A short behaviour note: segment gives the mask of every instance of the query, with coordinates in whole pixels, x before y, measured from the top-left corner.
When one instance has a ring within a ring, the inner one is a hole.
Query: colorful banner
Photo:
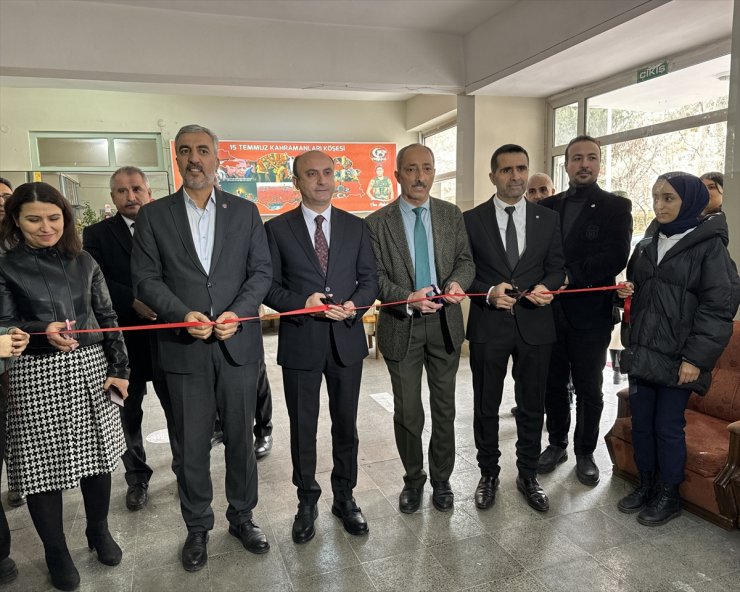
[[[395,168],[396,144],[370,143],[317,143],[220,141],[219,146],[219,161],[218,178],[221,188],[225,191],[253,201],[262,215],[276,215],[294,208],[300,201],[300,195],[292,183],[292,167],[295,157],[309,150],[320,150],[333,158],[335,173],[335,192],[332,204],[339,208],[351,212],[373,212],[396,198],[396,185],[393,175]],[[174,141],[171,141],[171,156],[175,187],[179,188],[183,182],[176,163]]]

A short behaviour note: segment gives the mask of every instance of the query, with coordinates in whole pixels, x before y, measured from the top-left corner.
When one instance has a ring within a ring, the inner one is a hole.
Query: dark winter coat
[[[698,380],[679,387],[693,390],[699,394],[707,392],[711,379],[711,371],[728,343],[733,327],[732,320],[738,308],[738,274],[726,248],[729,239],[725,216],[713,216],[706,219],[691,232],[679,240],[665,255],[658,266],[657,261],[658,234],[646,238],[637,245],[627,267],[627,279],[636,285],[631,305],[629,343],[625,343],[631,353],[629,376],[665,386],[676,386],[681,361],[687,361],[701,369]]]

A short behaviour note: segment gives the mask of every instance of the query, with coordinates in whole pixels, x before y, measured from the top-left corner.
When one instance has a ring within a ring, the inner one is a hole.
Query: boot
[[[681,503],[678,489],[678,485],[664,484],[660,484],[658,490],[657,494],[637,516],[637,521],[641,524],[648,526],[658,526],[666,523],[681,514]]]
[[[649,472],[639,474],[640,480],[639,485],[629,494],[621,499],[618,503],[618,510],[624,513],[633,513],[642,509],[651,499],[655,493],[655,484],[654,473]]]
[[[122,551],[111,535],[108,528],[107,520],[95,523],[88,522],[86,530],[86,535],[89,549],[97,551],[98,560],[105,565],[114,566],[119,564],[122,559]]]
[[[66,591],[72,591],[77,589],[80,583],[80,577],[71,557],[66,546],[62,549],[47,551],[45,555],[47,566],[49,570],[52,583],[55,588]]]

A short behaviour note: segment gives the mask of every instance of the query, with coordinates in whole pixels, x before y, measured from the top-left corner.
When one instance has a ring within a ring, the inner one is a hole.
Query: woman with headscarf
[[[643,525],[658,526],[681,514],[679,486],[683,481],[686,456],[684,411],[692,391],[703,396],[711,381],[711,371],[729,341],[733,328],[732,320],[738,308],[737,273],[727,251],[728,231],[725,216],[701,217],[709,199],[708,190],[699,178],[683,172],[673,172],[659,176],[653,187],[653,204],[659,231],[638,243],[627,267],[627,280],[618,291],[619,298],[631,297],[629,341],[624,344],[628,355],[623,358],[630,381],[630,399],[634,456],[640,478],[639,487],[618,502],[619,510],[626,513],[639,512],[637,519]]]
[[[127,355],[121,331],[99,332],[100,328],[116,328],[116,317],[102,273],[93,257],[81,249],[70,204],[55,188],[45,183],[29,183],[19,186],[5,204],[6,216],[0,224],[0,239],[11,248],[0,256],[0,325],[13,325],[31,334],[29,345],[10,370],[7,418],[7,451],[8,481],[10,488],[27,495],[29,513],[44,546],[47,565],[55,588],[74,591],[81,580],[69,552],[64,532],[62,491],[80,485],[87,523],[85,532],[89,548],[96,551],[98,560],[107,565],[118,565],[123,553],[109,531],[107,521],[111,487],[111,474],[125,448],[118,408],[106,392],[109,388],[126,398],[129,372]],[[73,334],[72,329],[91,331]]]

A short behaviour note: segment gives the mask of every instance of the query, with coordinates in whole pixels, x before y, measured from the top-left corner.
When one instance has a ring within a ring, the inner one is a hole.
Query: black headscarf
[[[661,224],[659,228],[660,232],[667,236],[682,233],[699,225],[701,212],[706,208],[709,201],[709,192],[700,178],[685,172],[670,172],[659,176],[657,180],[664,180],[669,183],[678,194],[682,201],[678,216],[674,221],[666,224]]]

